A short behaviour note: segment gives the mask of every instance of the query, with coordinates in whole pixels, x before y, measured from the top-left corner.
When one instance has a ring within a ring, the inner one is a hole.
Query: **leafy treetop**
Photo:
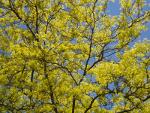
[[[8,112],[13,113],[82,113],[121,113],[128,112],[137,113],[141,112],[146,113],[150,113],[150,66],[150,43],[147,41],[137,43],[132,47],[128,45],[132,44],[140,36],[142,31],[146,29],[146,24],[150,18],[150,12],[144,9],[146,6],[146,0],[120,0],[120,15],[108,15],[108,5],[111,0],[0,0],[0,7],[0,61],[0,111],[4,113]]]

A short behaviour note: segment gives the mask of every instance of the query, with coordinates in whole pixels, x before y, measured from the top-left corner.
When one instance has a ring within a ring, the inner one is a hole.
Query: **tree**
[[[144,9],[146,6],[146,0],[120,0],[120,15],[109,15],[108,10],[109,4],[112,0],[1,0],[0,3],[0,65],[0,107],[0,111],[3,113],[81,113],[122,113],[126,112],[139,113],[150,113],[150,57],[150,45],[149,41],[139,42],[135,43],[137,39],[141,36],[141,32],[146,29],[146,24],[150,18],[150,12]]]

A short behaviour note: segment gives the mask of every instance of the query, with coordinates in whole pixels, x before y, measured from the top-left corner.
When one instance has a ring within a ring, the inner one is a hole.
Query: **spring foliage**
[[[150,66],[150,42],[146,41],[135,43],[140,36],[142,31],[146,29],[146,24],[150,18],[150,11],[145,10],[146,4],[146,0],[120,0],[120,11],[118,15],[109,14],[108,10],[111,0],[1,0],[0,3],[0,71],[0,111],[3,113],[71,113],[121,113],[125,112],[140,113],[150,113]]]

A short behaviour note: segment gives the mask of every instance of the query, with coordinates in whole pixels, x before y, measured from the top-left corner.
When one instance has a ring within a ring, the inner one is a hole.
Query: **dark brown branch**
[[[104,48],[105,48],[107,44],[106,43],[103,47],[101,52],[100,53],[98,60],[93,63],[89,68],[88,70],[92,69],[96,64],[103,60],[104,56]]]
[[[38,28],[39,30],[38,26],[39,28],[38,22],[39,14],[38,13],[38,9],[37,5],[35,5],[36,13],[36,23],[35,32],[38,33]]]
[[[126,110],[124,110],[116,113],[127,113],[135,109],[134,106],[133,108]]]
[[[32,69],[31,76],[31,82],[33,82],[34,74],[34,69]]]
[[[54,16],[59,12],[61,8],[59,8],[56,12],[50,15],[49,16],[46,22],[46,28],[45,33],[47,33],[48,27],[49,24],[52,19],[54,19]],[[59,5],[59,4],[58,3],[58,5]]]
[[[27,21],[22,19],[21,17],[15,9],[15,8],[11,0],[9,0],[10,8],[12,12],[16,15],[19,20],[23,21],[33,36],[36,41],[39,41],[39,39],[38,39],[33,31],[30,26],[27,22]]]
[[[66,67],[60,64],[56,63],[51,63],[56,65],[60,67],[56,67],[66,71],[71,77],[77,86],[78,84],[76,80],[73,76],[72,72]]]
[[[54,106],[54,108],[53,108],[55,112],[56,113],[58,113],[58,108],[57,110],[56,104],[54,99],[54,95],[51,83],[50,83],[47,72],[47,67],[45,59],[44,62],[44,75],[48,82],[48,86],[50,91],[50,96],[52,103]]]
[[[93,38],[95,26],[96,21],[94,20],[96,20],[95,17],[94,11],[95,11],[96,4],[98,1],[99,0],[95,0],[94,5],[92,10],[93,12],[92,13],[94,25],[92,27],[91,25],[91,30],[90,43],[89,51],[87,60],[86,61],[83,75],[79,82],[79,84],[83,81],[84,77],[85,75],[86,77],[87,72],[87,68],[91,57],[93,42]]]
[[[85,113],[87,113],[92,107],[92,106],[96,99],[100,97],[101,96],[105,96],[106,94],[115,93],[112,91],[110,91],[106,93],[99,94],[92,99],[89,105],[84,112]]]
[[[72,107],[72,113],[75,113],[75,100],[76,102],[75,96],[73,96]]]
[[[100,95],[96,95],[98,96],[94,97],[90,103],[90,104],[86,109],[84,112],[85,113],[89,112],[87,111],[91,109],[94,102]]]

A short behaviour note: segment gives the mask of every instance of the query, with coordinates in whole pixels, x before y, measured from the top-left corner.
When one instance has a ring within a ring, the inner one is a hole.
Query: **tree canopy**
[[[108,13],[109,3],[114,1],[112,0],[0,0],[0,111],[3,113],[123,113],[127,112],[136,113],[150,113],[150,41],[146,40],[142,42],[137,42],[137,40],[141,35],[142,31],[148,28],[146,25],[150,19],[150,11],[147,10],[148,5],[146,0],[119,0],[120,8],[118,15]]]

